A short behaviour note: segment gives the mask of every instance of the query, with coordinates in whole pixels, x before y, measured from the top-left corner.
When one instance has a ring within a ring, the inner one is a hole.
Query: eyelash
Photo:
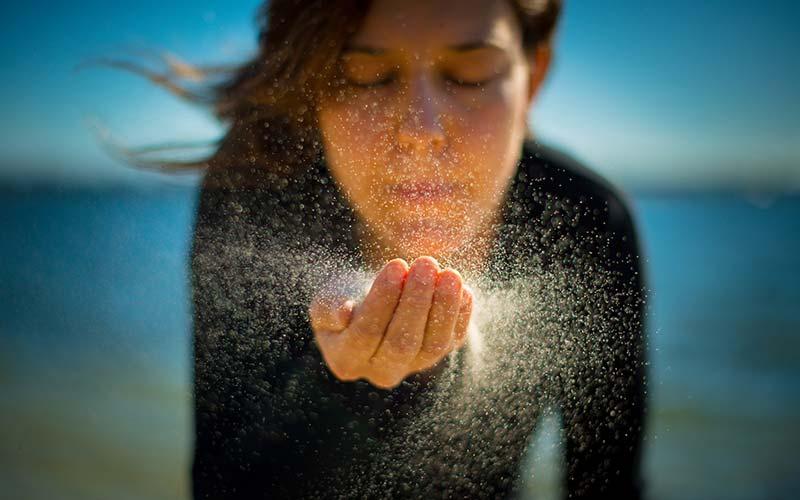
[[[494,80],[494,77],[480,81],[476,82],[470,82],[461,80],[454,78],[447,78],[446,81],[449,84],[455,84],[463,87],[472,88],[479,88],[484,86]]]
[[[445,77],[446,84],[453,84],[467,88],[479,88],[486,85],[496,78],[495,76],[478,82],[470,82],[457,79],[458,78]],[[349,83],[357,88],[370,89],[384,87],[393,81],[396,75],[390,75],[390,76],[377,82],[363,84],[352,82]]]

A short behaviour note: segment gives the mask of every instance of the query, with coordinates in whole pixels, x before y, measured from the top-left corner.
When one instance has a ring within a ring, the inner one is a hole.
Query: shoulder
[[[524,144],[521,162],[521,168],[527,175],[528,180],[538,192],[549,194],[568,203],[580,205],[594,215],[591,219],[609,229],[631,233],[635,232],[631,203],[624,193],[601,175],[565,152],[545,144],[527,139]]]
[[[581,265],[600,265],[615,268],[628,276],[641,276],[642,250],[631,203],[623,192],[599,174],[569,155],[550,146],[530,140],[525,142],[518,172],[513,190],[513,198],[522,208],[512,221],[524,227],[548,261]]]
[[[354,238],[355,216],[322,162],[314,162],[304,169],[282,174],[263,169],[254,171],[228,168],[207,172],[200,189],[194,225],[194,249],[200,250],[211,245],[230,246],[242,242],[255,248],[291,248],[298,251],[324,247],[337,252],[350,253],[355,247]]]

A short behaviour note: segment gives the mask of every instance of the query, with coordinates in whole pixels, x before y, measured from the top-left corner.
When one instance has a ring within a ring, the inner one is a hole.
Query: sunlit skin
[[[357,213],[363,253],[377,274],[368,294],[360,304],[348,297],[328,291],[317,295],[308,310],[318,346],[330,370],[341,380],[365,379],[381,388],[393,388],[411,374],[429,369],[465,342],[473,298],[457,269],[467,274],[478,271],[487,257],[504,197],[516,167],[525,135],[527,113],[548,67],[550,52],[545,45],[527,53],[523,48],[518,20],[507,0],[377,0],[341,55],[341,71],[346,84],[342,94],[319,102],[318,117],[329,171]]]

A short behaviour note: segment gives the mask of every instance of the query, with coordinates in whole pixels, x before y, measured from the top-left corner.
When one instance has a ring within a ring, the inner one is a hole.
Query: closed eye
[[[471,88],[479,88],[491,83],[497,76],[479,80],[471,80],[450,76],[445,76],[444,79],[445,83],[449,85],[456,85],[460,87]],[[348,82],[351,86],[364,89],[378,88],[387,86],[395,82],[397,77],[393,74],[388,76],[374,81],[356,81],[348,78]]]
[[[470,80],[449,76],[445,77],[445,82],[449,84],[454,84],[462,87],[473,88],[479,88],[484,86],[492,82],[496,77],[489,78],[480,80]]]
[[[388,85],[395,81],[397,75],[391,74],[387,76],[373,81],[358,81],[351,78],[347,79],[348,84],[355,87],[366,89],[383,87]]]

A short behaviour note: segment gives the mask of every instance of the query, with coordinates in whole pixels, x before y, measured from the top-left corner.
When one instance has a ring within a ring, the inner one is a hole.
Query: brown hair
[[[181,162],[145,159],[150,153],[174,149],[168,145],[135,149],[118,149],[132,164],[169,170],[182,170],[206,167],[210,169],[238,169],[244,174],[268,171],[282,177],[321,155],[321,141],[316,121],[316,104],[323,93],[334,92],[339,81],[336,71],[339,53],[347,39],[357,31],[370,5],[370,0],[273,0],[264,2],[257,12],[258,52],[252,59],[239,66],[230,68],[194,67],[176,60],[168,60],[168,74],[156,74],[130,63],[104,60],[104,64],[131,70],[191,102],[208,106],[219,120],[230,125],[210,156],[202,160]],[[526,52],[550,41],[561,10],[561,0],[510,0],[522,27],[523,44]],[[180,83],[188,76],[201,81],[216,74],[222,74],[223,80],[192,91]]]

